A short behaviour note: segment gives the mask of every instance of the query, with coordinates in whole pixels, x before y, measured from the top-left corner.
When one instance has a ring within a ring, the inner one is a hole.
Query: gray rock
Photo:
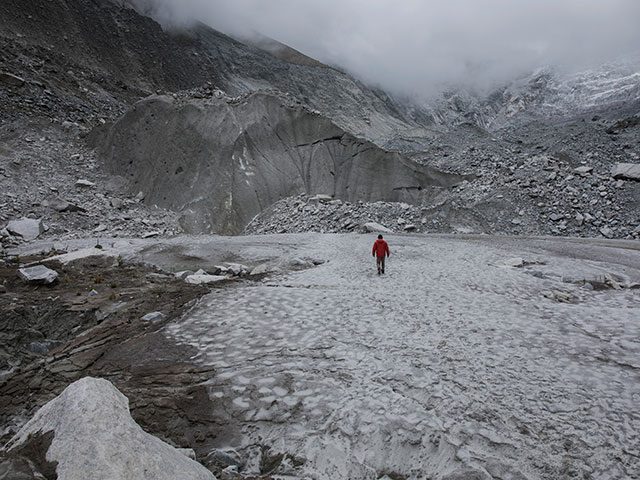
[[[185,278],[185,282],[187,283],[196,285],[217,283],[229,279],[225,276],[202,274],[193,274],[195,275],[190,275]]]
[[[503,265],[505,266],[517,268],[522,268],[525,264],[525,262],[523,258],[518,257],[514,257],[514,258],[507,259],[503,261]]]
[[[213,466],[222,469],[232,466],[240,468],[245,464],[238,452],[234,449],[230,448],[224,449],[214,449],[209,453],[204,461],[206,465]]]
[[[607,238],[613,238],[614,234],[613,231],[608,227],[606,226],[599,229],[599,230],[602,235]]]
[[[415,231],[417,227],[413,224],[408,224],[404,226],[403,230],[408,232],[413,231]]]
[[[185,270],[187,271],[183,271],[177,272],[173,275],[177,278],[181,280],[185,280],[188,276],[193,275],[195,272],[189,270]]]
[[[363,225],[363,229],[364,228],[366,232],[373,233],[377,232],[382,233],[394,233],[390,229],[379,224],[375,222],[368,222]]]
[[[329,195],[323,194],[317,194],[308,199],[309,203],[317,204],[322,202],[323,203],[327,203],[332,201],[333,197]]]
[[[612,174],[613,178],[618,179],[631,180],[640,181],[640,164],[623,163],[619,163],[614,166],[612,170]]]
[[[103,480],[133,478],[144,480],[174,480],[178,478],[194,480],[215,480],[212,473],[174,448],[142,430],[130,416],[127,398],[123,395],[107,380],[85,377],[69,386],[58,396],[38,410],[35,415],[8,443],[6,449],[10,452],[18,449],[34,437],[47,432],[53,432],[53,439],[45,457],[52,462],[57,462],[57,478],[68,480],[86,480],[88,471],[93,480]]]
[[[9,222],[6,228],[11,234],[20,236],[26,241],[34,240],[46,230],[41,219],[33,219],[24,217],[18,220],[13,220]]]
[[[23,280],[29,283],[51,284],[56,281],[58,277],[58,273],[54,270],[48,268],[43,265],[38,265],[32,267],[22,268],[18,270],[18,276]]]
[[[59,212],[67,212],[85,210],[80,207],[58,197],[50,197],[41,203],[44,206],[50,208]]]
[[[587,166],[581,166],[574,169],[574,172],[580,175],[584,176],[589,174],[593,171],[593,167]]]
[[[153,238],[161,235],[161,232],[159,231],[150,231],[142,234],[142,238],[146,239],[147,238]]]
[[[75,184],[77,187],[86,188],[90,188],[95,186],[95,183],[87,180],[85,179],[78,179]]]
[[[113,198],[110,201],[110,205],[114,208],[118,209],[122,209],[124,205],[124,203],[121,199]]]

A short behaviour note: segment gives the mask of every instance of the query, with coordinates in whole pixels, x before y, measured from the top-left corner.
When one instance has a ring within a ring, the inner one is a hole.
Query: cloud
[[[338,65],[364,80],[397,92],[410,93],[432,93],[449,85],[484,87],[543,66],[578,69],[640,50],[640,1],[636,0],[138,0],[152,3],[156,17],[162,22],[183,25],[196,19],[224,32],[240,34],[256,31],[276,39],[326,63]]]

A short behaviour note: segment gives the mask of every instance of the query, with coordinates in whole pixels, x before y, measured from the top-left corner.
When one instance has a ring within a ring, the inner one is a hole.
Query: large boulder
[[[640,181],[640,164],[622,163],[617,163],[613,168],[612,172],[612,176],[616,179],[624,179],[631,180]]]
[[[45,231],[43,223],[41,219],[33,219],[24,217],[17,220],[13,220],[9,222],[6,228],[11,234],[21,236],[24,240],[28,241],[36,239],[39,235]]]
[[[215,480],[214,475],[204,467],[176,449],[142,430],[130,416],[127,398],[123,395],[107,380],[86,377],[70,385],[58,396],[42,407],[5,447],[5,455],[24,450],[24,446],[46,436],[50,441],[46,454],[47,461],[55,465],[58,480],[110,480],[114,479],[161,480],[189,479],[198,480]]]

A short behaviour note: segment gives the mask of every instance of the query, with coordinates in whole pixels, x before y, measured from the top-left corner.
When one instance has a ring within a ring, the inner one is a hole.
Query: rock
[[[167,316],[165,314],[161,312],[155,311],[156,312],[151,312],[141,317],[141,320],[153,323],[164,320]]]
[[[181,280],[185,280],[188,276],[193,275],[194,275],[194,272],[193,271],[185,270],[187,271],[183,271],[177,272],[173,275],[177,278]]]
[[[93,480],[103,480],[131,478],[153,480],[174,480],[178,478],[194,480],[215,480],[214,475],[201,465],[190,459],[175,448],[142,430],[130,416],[127,398],[123,395],[107,380],[86,377],[68,386],[62,393],[38,410],[35,415],[8,443],[6,449],[9,453],[18,450],[27,443],[50,432],[54,434],[46,454],[47,461],[57,462],[56,473],[58,478],[68,480],[85,480],[89,471]]]
[[[95,233],[98,233],[106,231],[108,227],[106,225],[102,224],[99,225],[99,226],[93,229],[94,234]]]
[[[317,204],[322,202],[323,203],[327,203],[332,201],[333,197],[329,195],[323,194],[316,194],[315,196],[311,197],[307,200],[311,203]]]
[[[59,212],[63,212],[80,211],[84,209],[65,200],[58,197],[50,197],[41,203],[44,206],[50,208]]]
[[[549,216],[549,218],[550,220],[555,221],[559,221],[563,219],[564,219],[564,215],[554,213]]]
[[[122,209],[124,205],[124,203],[122,200],[114,198],[110,199],[110,205],[114,208],[118,209]]]
[[[244,463],[239,453],[235,449],[229,448],[224,449],[214,449],[209,453],[204,461],[206,465],[222,469],[232,466],[239,468],[243,467]]]
[[[195,451],[191,448],[176,448],[177,451],[189,458],[195,461],[196,459],[196,455]]]
[[[0,294],[3,294],[7,292],[7,289],[5,285],[4,284],[0,284]]]
[[[380,233],[393,233],[392,230],[391,230],[386,227],[375,222],[368,222],[363,225],[363,229],[364,228],[366,232],[371,233],[377,232]]]
[[[549,292],[543,292],[543,296],[561,303],[575,303],[575,297],[569,292],[562,291],[558,290],[554,290]]]
[[[613,167],[612,171],[612,175],[614,179],[632,180],[640,181],[640,164],[622,163],[618,163]]]
[[[50,284],[56,281],[58,277],[58,273],[57,272],[42,265],[38,265],[32,267],[22,268],[18,270],[18,276],[23,280],[29,283]]]
[[[404,226],[403,230],[408,232],[413,231],[415,231],[417,227],[413,224],[408,224]]]
[[[600,228],[599,230],[602,235],[607,238],[613,238],[614,234],[613,232],[610,228],[605,226],[605,227]]]
[[[11,234],[21,236],[26,241],[30,241],[35,239],[46,230],[41,219],[33,219],[24,217],[18,220],[13,220],[9,222],[6,228]]]
[[[574,169],[574,172],[580,175],[585,176],[589,174],[593,171],[593,167],[587,166],[581,166]]]
[[[143,234],[142,233],[142,237],[143,239],[156,237],[162,234],[161,233],[160,231],[150,231]]]
[[[7,72],[0,72],[0,84],[3,84],[7,86],[21,87],[25,84],[25,80],[20,77]]]
[[[95,183],[92,182],[85,179],[78,179],[75,184],[77,187],[86,188],[90,188],[95,186]]]
[[[135,201],[139,203],[143,201],[145,199],[145,195],[144,192],[140,191],[134,198]]]
[[[269,273],[272,270],[269,264],[265,263],[260,265],[259,265],[254,268],[250,271],[249,275],[253,276],[257,275],[261,275]]]
[[[228,263],[226,266],[226,270],[235,276],[241,276],[249,271],[249,268],[244,265],[235,263]]]
[[[503,263],[504,267],[505,266],[517,268],[522,268],[525,264],[525,262],[523,258],[518,257],[514,257],[506,260]]]
[[[576,224],[579,226],[581,226],[583,225],[585,221],[585,217],[581,214],[579,213],[577,213],[575,217]]]
[[[190,275],[185,278],[185,280],[187,283],[196,285],[217,283],[229,279],[225,276],[212,275],[204,274],[193,274],[195,275]]]
[[[238,467],[234,465],[227,467],[220,472],[220,479],[223,480],[239,480],[243,477],[239,474]]]

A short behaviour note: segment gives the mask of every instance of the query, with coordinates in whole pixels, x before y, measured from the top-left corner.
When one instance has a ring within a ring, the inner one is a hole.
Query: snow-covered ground
[[[244,427],[243,446],[263,444],[305,459],[304,473],[313,478],[350,479],[373,478],[444,478],[550,479],[571,478],[615,479],[640,478],[640,290],[591,290],[566,280],[601,279],[608,272],[623,283],[632,284],[640,280],[640,245],[636,242],[608,242],[548,239],[464,238],[437,236],[390,236],[391,255],[385,276],[377,276],[370,252],[373,236],[308,234],[217,240],[209,247],[193,244],[190,248],[203,252],[229,249],[264,257],[291,254],[329,260],[322,266],[212,291],[189,317],[166,328],[170,336],[199,348],[198,361],[217,367],[217,375],[210,380],[210,395],[220,399]],[[504,266],[513,256],[535,264],[519,268]]]

